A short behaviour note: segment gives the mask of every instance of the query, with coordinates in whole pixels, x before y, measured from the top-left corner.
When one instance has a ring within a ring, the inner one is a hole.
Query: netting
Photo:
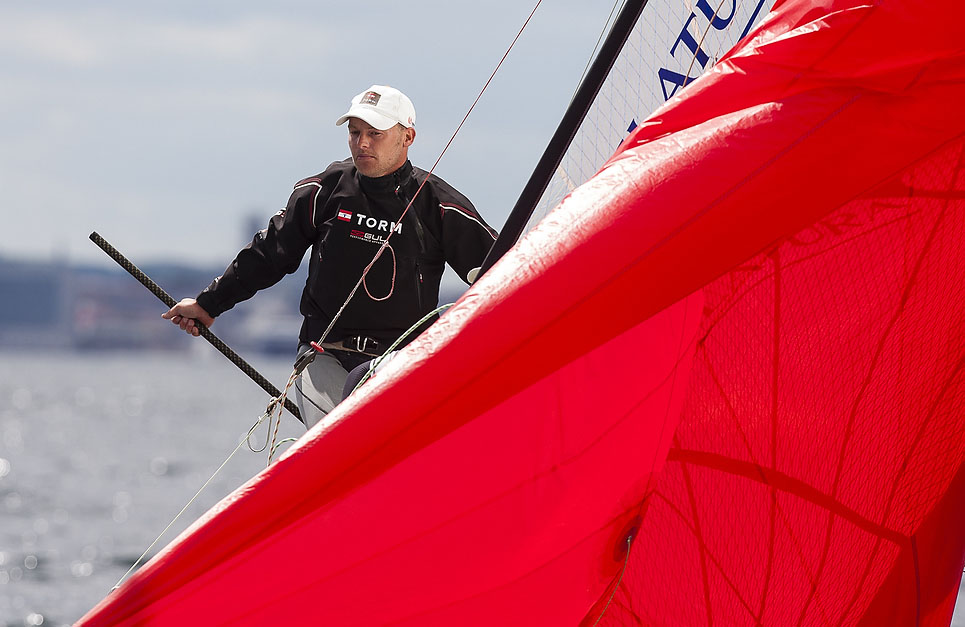
[[[965,271],[965,179],[963,143],[960,139],[864,197],[847,204],[704,288],[705,309],[685,406],[660,482],[647,501],[645,520],[617,594],[601,625],[765,625],[947,624],[954,598],[923,598],[921,578],[936,577],[934,557],[918,546],[927,518],[939,510],[952,482],[962,483],[965,403],[965,293],[959,286]],[[957,512],[945,521],[944,533],[960,535],[963,520],[962,503],[952,503]],[[957,545],[957,539],[938,537],[938,544]]]
[[[600,91],[524,230],[530,230],[571,191],[588,180],[611,156],[630,131],[682,88],[706,72],[770,10],[775,0],[649,0]]]

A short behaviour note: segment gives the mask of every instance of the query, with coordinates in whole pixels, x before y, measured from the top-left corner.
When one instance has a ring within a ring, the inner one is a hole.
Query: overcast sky
[[[347,108],[351,97],[378,82],[403,89],[416,104],[418,137],[410,155],[416,165],[429,169],[536,3],[510,0],[479,2],[358,0],[354,2],[282,1],[278,2],[169,0],[165,2],[0,2],[0,200],[7,233],[0,241],[0,257],[111,263],[86,237],[95,229],[137,263],[160,261],[224,265],[250,237],[246,221],[257,215],[259,225],[286,202],[293,183],[348,155],[345,129],[333,123]],[[612,4],[569,0],[545,0],[436,171],[470,198],[495,227],[500,227],[560,119],[607,18]]]

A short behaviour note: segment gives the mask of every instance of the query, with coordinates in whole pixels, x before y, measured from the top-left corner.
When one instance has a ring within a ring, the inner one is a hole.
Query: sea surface
[[[265,411],[269,396],[212,348],[201,340],[191,352],[117,353],[0,352],[0,626],[71,625],[104,598],[244,438],[245,434]],[[267,453],[254,453],[243,445],[150,553],[157,552],[199,516],[266,466]],[[291,359],[253,358],[248,361],[280,389],[291,373]],[[304,435],[305,429],[286,412],[278,439]],[[267,441],[267,420],[251,438],[256,449]]]
[[[0,352],[0,627],[72,624],[105,597],[244,438],[249,428],[264,412],[269,397],[216,351],[200,341],[192,352],[117,353]],[[150,554],[159,550],[203,513],[266,466],[267,453],[253,453],[243,446],[175,524],[165,533]],[[248,358],[255,368],[280,388],[292,369],[290,358]],[[299,437],[305,433],[299,422],[285,414],[279,438]],[[965,602],[960,602],[952,625],[965,627]],[[264,443],[268,433],[264,423],[252,438],[256,447]]]

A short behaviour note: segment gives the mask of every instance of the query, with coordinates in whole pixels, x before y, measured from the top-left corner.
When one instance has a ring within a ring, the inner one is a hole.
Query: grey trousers
[[[313,361],[308,365],[295,382],[296,400],[301,416],[308,429],[314,426],[342,400],[342,392],[348,373],[338,360],[331,353],[325,352],[316,355]]]
[[[319,422],[326,415],[343,399],[343,391],[350,369],[361,363],[367,362],[371,357],[366,355],[341,352],[337,355],[328,350],[317,354],[313,360],[303,371],[295,382],[296,402],[304,422],[309,429]],[[308,344],[299,346],[299,355],[306,350],[312,350]]]

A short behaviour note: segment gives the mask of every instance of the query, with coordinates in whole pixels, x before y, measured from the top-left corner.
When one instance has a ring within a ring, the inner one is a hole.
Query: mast
[[[628,0],[624,5],[587,74],[577,90],[560,123],[517,201],[506,222],[481,267],[480,275],[484,273],[502,257],[519,239],[535,208],[587,114],[600,89],[626,42],[648,0]]]

